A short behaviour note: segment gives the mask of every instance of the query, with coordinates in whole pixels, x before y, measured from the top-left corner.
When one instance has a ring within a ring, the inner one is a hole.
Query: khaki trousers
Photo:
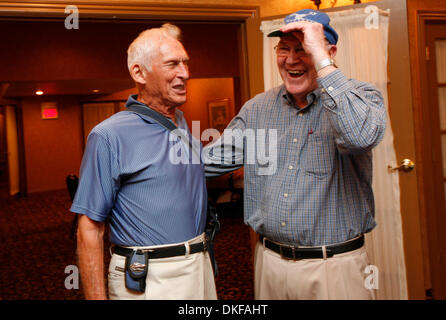
[[[129,290],[125,287],[125,276],[124,272],[125,262],[125,257],[115,254],[112,255],[109,267],[108,282],[109,298],[113,300],[200,300],[208,299],[216,301],[217,297],[213,271],[209,255],[206,251],[189,255],[157,259],[149,259],[148,273],[146,279],[146,289],[144,293],[141,293]],[[200,236],[183,243],[187,248],[189,244],[197,243],[203,241],[204,234]],[[137,247],[141,249],[157,248],[163,246],[151,246],[149,247]]]
[[[361,300],[365,299],[370,300],[376,296],[372,289],[366,289],[365,282],[367,275],[364,271],[369,262],[364,246],[356,250],[336,255],[326,259],[310,259],[290,260],[282,258],[275,252],[264,247],[261,243],[257,242],[255,253],[255,281],[254,290],[256,299],[265,300],[337,300],[352,299]]]

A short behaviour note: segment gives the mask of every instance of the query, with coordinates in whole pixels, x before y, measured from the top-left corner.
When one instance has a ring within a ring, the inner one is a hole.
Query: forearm
[[[243,166],[243,148],[231,145],[225,145],[220,139],[215,144],[211,146],[204,149],[202,158],[204,162],[205,166],[205,173],[207,179],[211,179],[233,171],[238,169]]]
[[[323,105],[327,111],[329,119],[335,131],[335,139],[339,150],[345,153],[367,151],[376,146],[382,138],[384,134],[386,123],[386,112],[382,95],[379,91],[370,84],[348,79],[339,71],[335,72],[331,72],[328,76],[318,79],[319,85],[322,90],[321,97]]]
[[[89,219],[88,217],[81,215],[79,220],[79,224],[77,240],[77,250],[81,279],[84,290],[85,298],[91,300],[103,300],[107,299],[104,276],[104,248],[103,244],[104,224],[95,222]]]
[[[216,141],[208,145],[203,149],[202,158],[205,165],[206,178],[214,178],[241,168],[244,163],[244,139],[245,135],[244,128],[244,119],[239,114],[229,125],[222,136]]]

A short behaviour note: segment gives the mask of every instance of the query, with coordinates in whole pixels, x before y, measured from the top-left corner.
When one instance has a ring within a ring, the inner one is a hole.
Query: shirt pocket
[[[330,174],[334,170],[335,156],[336,151],[334,141],[332,136],[326,133],[321,133],[319,134],[313,133],[308,135],[306,147],[304,149],[303,162],[302,166],[306,174],[315,176],[320,177],[324,177]]]

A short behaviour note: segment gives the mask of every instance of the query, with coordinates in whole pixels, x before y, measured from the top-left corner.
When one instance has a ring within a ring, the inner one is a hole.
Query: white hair
[[[164,23],[160,28],[156,28],[148,29],[140,33],[136,39],[131,43],[127,51],[128,57],[127,61],[129,71],[131,71],[132,66],[136,64],[144,66],[147,70],[147,71],[151,71],[151,61],[153,57],[159,48],[161,40],[170,37],[175,39],[181,42],[181,30],[176,26],[168,23]]]

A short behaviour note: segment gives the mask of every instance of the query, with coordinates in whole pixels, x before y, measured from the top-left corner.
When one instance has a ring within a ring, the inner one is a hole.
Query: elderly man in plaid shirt
[[[374,299],[374,293],[365,286],[366,270],[368,260],[364,245],[364,234],[371,231],[376,225],[374,218],[374,201],[372,189],[372,149],[383,139],[386,123],[386,113],[382,95],[372,85],[345,77],[335,64],[338,35],[329,24],[330,18],[324,13],[308,9],[287,16],[283,27],[268,35],[281,38],[276,49],[278,69],[283,80],[282,85],[258,95],[246,103],[219,140],[205,148],[203,153],[208,177],[217,176],[244,166],[244,220],[259,236],[255,253],[255,299]]]

